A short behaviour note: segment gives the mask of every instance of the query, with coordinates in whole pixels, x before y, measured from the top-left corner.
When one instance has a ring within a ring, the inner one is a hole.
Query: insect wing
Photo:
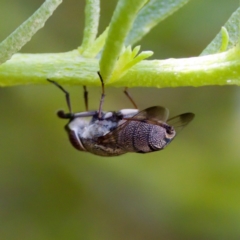
[[[158,106],[154,106],[141,111],[137,113],[137,114],[130,118],[125,118],[126,122],[125,122],[117,127],[117,128],[110,132],[105,135],[98,138],[98,143],[103,144],[117,144],[118,140],[118,137],[121,132],[130,122],[135,121],[144,121],[149,122],[149,123],[158,125],[162,122],[166,122],[167,118],[168,118],[169,112],[166,108]]]
[[[176,132],[179,132],[181,130],[189,123],[194,119],[195,114],[191,113],[183,113],[185,114],[181,114],[177,116],[170,118],[167,122],[168,125],[173,126]]]
[[[134,116],[132,118],[138,121],[143,120],[150,120],[154,122],[154,121],[158,122],[156,121],[166,122],[168,118],[169,114],[169,113],[168,109],[163,107],[157,106],[153,106],[141,111]]]

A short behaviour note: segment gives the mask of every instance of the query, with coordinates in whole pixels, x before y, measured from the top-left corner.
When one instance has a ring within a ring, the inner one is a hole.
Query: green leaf
[[[4,63],[6,61],[11,58],[13,54],[19,51],[32,37],[38,30],[44,26],[44,24],[47,20],[52,14],[57,7],[62,1],[63,0],[46,0],[34,14],[23,23],[10,35],[2,42],[0,44],[0,64]]]
[[[82,54],[83,56],[88,58],[92,58],[96,57],[96,56],[102,49],[105,43],[106,38],[108,33],[108,28],[109,30],[108,26],[103,33],[96,39],[95,40],[92,44],[93,45],[88,46],[88,48],[86,48]]]
[[[126,40],[126,45],[131,45],[137,42],[142,38],[154,27],[160,22],[176,11],[190,1],[191,0],[150,0],[141,10],[134,22],[133,26]]]
[[[113,72],[111,77],[109,81],[109,83],[112,82],[117,81],[126,74],[128,70],[138,63],[154,54],[153,53],[152,51],[144,51],[137,55],[140,49],[140,46],[136,46],[132,51],[131,46],[128,46],[125,50],[125,47],[122,53],[119,57],[117,61]]]
[[[229,43],[229,35],[227,29],[224,27],[221,28],[222,41],[221,48],[220,46],[219,52],[223,52],[226,51]]]
[[[99,19],[100,15],[100,1],[98,0],[86,0],[85,13],[85,22],[83,38],[82,44],[80,48],[79,49],[80,53],[82,53],[83,54],[85,50],[86,50],[93,45],[94,42],[98,32]]]
[[[105,82],[108,82],[113,71],[118,58],[123,48],[125,39],[130,30],[138,12],[147,1],[148,0],[119,0],[115,10],[109,27],[109,31],[100,61],[100,71],[103,78]]]
[[[239,28],[240,12],[240,8],[238,8],[231,16],[225,24],[224,26],[228,33],[229,37],[228,45],[226,49],[227,50],[232,48],[238,44],[239,42]],[[220,31],[213,40],[204,50],[201,54],[202,55],[206,55],[216,53],[221,49],[222,43],[223,42],[222,39],[222,32]]]

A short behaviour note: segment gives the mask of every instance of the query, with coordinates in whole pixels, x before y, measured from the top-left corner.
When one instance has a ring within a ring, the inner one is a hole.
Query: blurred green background
[[[65,99],[62,93],[50,84],[42,86],[23,86],[0,89],[0,239],[6,240],[19,239],[29,240],[78,239],[96,240],[149,239],[174,240],[185,239],[240,239],[240,163],[239,130],[240,113],[239,108],[240,88],[235,86],[190,88],[168,88],[164,89],[144,88],[129,89],[140,109],[155,105],[160,105],[170,108],[171,116],[190,111],[196,114],[194,121],[163,151],[144,155],[138,154],[128,154],[114,158],[104,158],[76,151],[70,144],[63,129],[66,122],[57,118],[55,112],[59,109],[66,109]],[[157,26],[140,43],[143,50],[153,50],[155,53],[152,59],[158,59],[197,56],[214,37],[239,4],[239,0],[192,0],[189,4]],[[62,52],[75,49],[81,42],[84,19],[84,0],[65,0],[45,25],[21,51],[26,53],[53,52]],[[0,41],[6,37],[38,8],[44,0],[0,0],[0,16],[1,26]],[[120,88],[106,88],[107,95],[103,109],[114,110],[132,107]],[[102,0],[100,32],[107,26],[117,1]],[[71,94],[74,111],[82,111],[84,107],[81,87],[66,87]],[[100,88],[91,87],[89,91],[90,109],[97,109],[100,97]]]

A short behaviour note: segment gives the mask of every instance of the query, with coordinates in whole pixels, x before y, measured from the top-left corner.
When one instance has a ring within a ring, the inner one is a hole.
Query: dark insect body
[[[69,121],[65,128],[68,134],[70,141],[75,148],[81,151],[85,151],[100,156],[118,156],[129,152],[142,153],[147,153],[162,150],[173,140],[177,132],[189,123],[194,117],[194,113],[185,113],[172,118],[168,119],[169,112],[166,108],[158,106],[151,107],[141,111],[137,109],[123,109],[117,112],[113,111],[107,112],[102,112],[102,106],[104,98],[104,84],[100,74],[98,72],[102,85],[102,95],[98,111],[89,111],[76,113],[72,113],[71,109],[69,93],[57,83],[48,79],[48,81],[54,84],[65,93],[67,103],[69,110],[69,114],[58,110],[58,115],[60,118],[69,119]],[[88,110],[88,104],[86,87],[84,87],[85,105]],[[125,93],[136,108],[136,105],[128,93],[126,88]]]

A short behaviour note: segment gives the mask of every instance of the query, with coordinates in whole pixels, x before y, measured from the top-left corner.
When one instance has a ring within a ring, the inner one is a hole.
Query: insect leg
[[[86,86],[83,86],[84,92],[84,98],[85,108],[87,112],[88,110],[88,92]]]
[[[105,95],[104,82],[101,75],[99,71],[96,73],[98,73],[101,83],[102,88],[102,92],[99,106],[98,115],[98,119],[101,119],[102,107],[104,100]]]
[[[59,89],[65,93],[65,96],[67,104],[69,110],[69,114],[66,114],[62,111],[60,111],[58,112],[58,116],[62,118],[69,118],[68,116],[72,115],[72,111],[71,107],[70,96],[68,92],[60,85],[56,82],[52,80],[48,79],[46,80],[50,82],[53,84],[59,88]]]
[[[134,106],[137,110],[138,108],[132,97],[130,95],[128,91],[128,89],[129,88],[125,87],[124,92],[125,94]]]

